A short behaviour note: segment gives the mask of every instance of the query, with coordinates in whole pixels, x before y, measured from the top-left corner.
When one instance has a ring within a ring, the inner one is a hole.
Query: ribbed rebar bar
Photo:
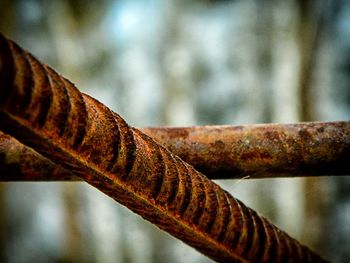
[[[129,127],[122,118],[92,98],[82,96],[72,83],[55,73],[51,68],[42,64],[14,43],[0,36],[0,129],[37,151],[44,156],[61,165],[141,216],[215,260],[222,262],[324,262],[320,257],[257,214],[186,163],[137,129]]]
[[[341,175],[350,175],[350,164],[348,160],[350,153],[350,122],[316,122],[289,124],[271,124],[228,126],[205,126],[170,128],[156,127],[139,129],[156,140],[162,145],[211,179],[227,179],[247,177],[252,178],[264,178],[304,176]],[[20,180],[24,181],[57,180],[80,180],[61,166],[55,167],[54,163],[20,143],[10,136],[0,132],[0,181],[13,181]]]

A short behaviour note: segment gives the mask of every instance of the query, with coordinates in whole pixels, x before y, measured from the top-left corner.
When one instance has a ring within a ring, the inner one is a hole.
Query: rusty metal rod
[[[269,124],[234,126],[203,126],[184,128],[146,128],[142,130],[167,148],[210,178],[215,179],[224,179],[247,177],[253,178],[332,175],[350,175],[350,121],[345,122],[315,122],[291,124]]]
[[[304,176],[341,175],[350,175],[350,122],[311,122],[307,123],[287,124],[269,124],[234,126],[207,126],[168,128],[156,127],[139,129],[154,139],[211,179],[228,179],[245,177],[252,178],[264,178]],[[10,136],[0,132],[0,181],[32,181],[81,180],[70,172],[54,163],[33,150],[20,143]]]
[[[70,171],[57,164],[53,163],[50,159],[46,158],[31,148],[24,145],[11,136],[0,131],[0,181],[36,181],[34,182],[43,181],[82,181],[82,179],[73,175]]]
[[[122,118],[94,99],[87,96],[83,97],[73,84],[56,73],[49,67],[41,63],[14,43],[0,35],[0,128],[49,159],[69,170],[76,175],[141,216],[215,260],[223,262],[326,262],[317,255],[247,207],[186,163],[137,129],[129,127]]]

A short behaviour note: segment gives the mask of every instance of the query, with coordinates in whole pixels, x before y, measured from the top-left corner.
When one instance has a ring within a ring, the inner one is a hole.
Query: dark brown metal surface
[[[0,131],[0,181],[81,181],[81,178],[75,176],[69,171],[65,169],[61,166],[54,163],[29,147],[26,146],[19,142],[11,136]]]
[[[252,178],[273,177],[308,176],[333,175],[350,175],[350,122],[311,122],[307,123],[287,124],[269,124],[234,126],[202,126],[186,128],[144,128],[144,132],[155,139],[167,148],[210,178],[224,179],[237,178],[248,176]]]
[[[57,74],[47,66],[43,65],[15,44],[0,35],[0,128],[4,131],[56,163],[61,165],[141,216],[215,260],[222,262],[324,262],[321,258],[247,207],[190,166],[135,128],[130,128],[122,118],[92,98],[82,95],[70,82]]]

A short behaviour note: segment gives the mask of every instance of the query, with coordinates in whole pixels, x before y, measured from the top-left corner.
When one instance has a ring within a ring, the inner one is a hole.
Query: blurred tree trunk
[[[328,0],[320,1],[302,0],[298,0],[297,4],[299,13],[298,36],[298,44],[300,55],[300,62],[299,85],[298,84],[300,106],[299,111],[300,121],[310,121],[319,120],[319,116],[316,115],[317,96],[315,96],[318,88],[313,85],[314,73],[317,66],[320,48],[324,41],[324,33],[326,30],[324,20],[328,10]],[[302,240],[312,248],[317,251],[327,251],[329,236],[329,232],[324,230],[329,223],[330,203],[328,202],[329,198],[319,198],[323,194],[330,194],[328,178],[319,177],[317,178],[306,178],[304,186],[305,210],[305,220],[303,225]],[[316,189],[311,192],[310,189]]]
[[[86,251],[83,246],[84,242],[82,242],[82,235],[78,216],[79,212],[80,196],[77,190],[77,185],[73,183],[68,184],[64,184],[62,193],[63,197],[65,211],[65,224],[64,222],[65,230],[65,239],[63,253],[62,257],[65,262],[89,262],[89,260],[84,256]]]
[[[297,26],[298,16],[294,0],[280,1],[273,0],[271,4],[272,8],[271,10],[273,19],[271,48],[272,56],[272,68],[271,81],[273,89],[270,100],[272,107],[272,114],[271,118],[272,122],[285,123],[295,122],[299,121],[298,111],[299,105],[299,99],[297,87],[298,83],[299,66],[300,60],[298,47],[296,43],[297,39]],[[304,206],[303,189],[304,181],[300,179],[291,180],[283,179],[277,179],[272,182],[273,186],[269,189],[274,197],[275,217],[273,221],[280,226],[297,239],[301,237],[304,217]]]
[[[57,62],[57,66],[64,72],[68,72],[71,79],[79,80],[80,78],[79,70],[77,67],[77,62],[80,46],[77,36],[79,31],[79,25],[76,20],[80,19],[76,16],[83,13],[76,13],[74,15],[69,0],[62,1],[53,1],[46,4],[50,14],[47,19],[48,32],[52,39],[55,46],[55,57]],[[65,227],[64,236],[64,248],[62,258],[67,262],[90,262],[84,253],[88,250],[84,246],[84,236],[79,227],[79,219],[78,217],[80,209],[79,205],[82,197],[78,194],[78,184],[61,184],[63,202],[65,219],[64,223]]]
[[[8,35],[12,32],[14,24],[14,13],[16,1],[10,0],[1,0],[0,3],[0,31],[4,34]]]
[[[188,93],[194,87],[189,87],[186,82],[189,76],[178,76],[178,73],[182,71],[184,66],[181,56],[185,51],[180,49],[184,47],[181,42],[181,29],[180,27],[181,17],[184,11],[184,5],[183,1],[173,0],[164,2],[161,10],[162,22],[160,33],[161,41],[159,41],[158,53],[159,67],[159,74],[162,85],[162,100],[159,108],[161,125],[185,125],[186,121],[192,114],[188,111],[190,107],[185,103],[188,102]],[[173,262],[177,262],[177,259],[173,257],[171,251],[175,242],[169,239],[166,235],[160,234],[152,227],[150,231],[152,238],[153,245],[152,262],[159,263],[166,261]]]
[[[6,225],[7,217],[5,201],[6,197],[5,195],[6,193],[6,184],[2,183],[0,185],[0,262],[6,262],[6,229],[7,229]]]
[[[186,10],[186,3],[182,1],[171,0],[164,3],[162,11],[163,21],[160,35],[162,39],[159,49],[159,65],[160,73],[163,89],[163,94],[162,105],[160,111],[162,115],[161,120],[162,125],[191,125],[195,122],[193,110],[195,101],[191,95],[194,88],[191,79],[191,62],[190,51],[183,43],[184,38],[182,29],[183,21],[182,17]]]

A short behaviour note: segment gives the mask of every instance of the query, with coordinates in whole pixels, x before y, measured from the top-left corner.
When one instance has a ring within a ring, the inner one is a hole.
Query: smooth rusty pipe
[[[186,163],[137,129],[129,127],[122,118],[97,101],[87,96],[83,97],[74,85],[37,60],[14,43],[0,35],[0,128],[26,145],[32,147],[41,154],[66,168],[76,175],[159,227],[217,261],[226,262],[325,262],[320,257],[257,214]]]
[[[53,163],[50,159],[46,158],[29,147],[24,145],[11,136],[0,131],[0,181],[36,181],[34,182],[43,181],[81,181],[82,179],[73,175],[69,170],[65,169],[60,165]]]
[[[228,179],[245,177],[252,178],[335,175],[350,175],[350,165],[348,161],[350,154],[350,122],[312,122],[308,123],[286,124],[269,124],[234,126],[205,126],[174,128],[167,128],[157,127],[139,129],[154,139],[211,179]],[[25,146],[21,144],[13,138],[0,132],[0,181],[27,181],[80,180],[61,166],[57,166],[51,161]]]
[[[185,128],[146,128],[142,130],[167,148],[210,178],[215,179],[228,179],[248,176],[252,178],[307,176],[334,175],[350,175],[350,121],[345,122],[315,122],[291,124],[269,124],[234,126],[201,126]]]

